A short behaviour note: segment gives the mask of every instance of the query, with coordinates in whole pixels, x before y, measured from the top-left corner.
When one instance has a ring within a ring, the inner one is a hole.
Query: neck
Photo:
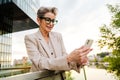
[[[41,33],[42,33],[43,37],[49,37],[49,32],[46,31],[42,29],[40,29]]]

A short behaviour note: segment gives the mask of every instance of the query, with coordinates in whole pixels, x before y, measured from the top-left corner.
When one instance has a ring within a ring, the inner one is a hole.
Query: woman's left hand
[[[80,54],[79,52],[80,62],[77,64],[84,65],[88,62],[88,56],[87,58],[88,53],[92,51],[92,49],[88,47],[84,46],[81,48],[80,49]]]

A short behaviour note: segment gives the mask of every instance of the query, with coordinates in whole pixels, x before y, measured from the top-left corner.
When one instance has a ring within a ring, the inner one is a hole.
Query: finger
[[[85,55],[81,57],[81,59],[85,59],[88,58],[87,55]]]
[[[85,64],[88,62],[88,58],[83,58],[85,59],[81,59],[79,62],[79,64],[82,64],[80,65]]]
[[[79,47],[81,48],[77,48],[77,50],[83,49],[85,47],[83,46]]]
[[[87,56],[83,56],[82,58],[81,56],[81,61],[86,60],[89,58]]]
[[[87,57],[82,59],[81,60],[81,64],[86,63],[88,62],[88,58]]]
[[[79,54],[80,57],[85,56],[91,51],[92,51],[92,49],[88,49],[88,50]]]
[[[82,52],[85,52],[91,48],[87,47],[84,47],[82,50]]]
[[[83,53],[90,49],[89,47],[81,47],[83,48],[79,48],[78,51],[81,53]]]
[[[82,63],[84,61],[82,60],[87,60],[89,58],[86,56],[81,56],[83,57],[79,57],[79,63]]]

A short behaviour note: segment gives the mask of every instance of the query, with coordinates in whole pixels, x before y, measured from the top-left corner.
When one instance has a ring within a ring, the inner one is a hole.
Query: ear
[[[40,20],[37,16],[37,22],[40,23]]]
[[[37,19],[36,17],[38,25],[42,24],[41,23],[41,19],[37,17]]]

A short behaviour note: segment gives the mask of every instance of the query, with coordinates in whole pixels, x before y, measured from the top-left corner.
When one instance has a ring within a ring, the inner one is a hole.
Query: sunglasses
[[[55,24],[59,21],[58,20],[52,19],[48,17],[40,17],[40,19],[44,19],[47,24],[50,24],[52,22],[54,24]]]

